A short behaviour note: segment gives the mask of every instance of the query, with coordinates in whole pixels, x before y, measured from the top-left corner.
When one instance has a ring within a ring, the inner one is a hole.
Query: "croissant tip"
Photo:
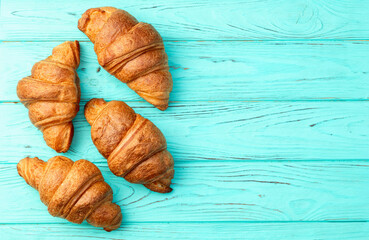
[[[144,186],[152,191],[160,193],[169,193],[173,191],[173,190],[170,186],[166,185],[160,185],[154,184],[154,186],[151,182],[151,184],[144,184]]]
[[[165,189],[161,189],[156,191],[156,192],[161,193],[169,193],[173,191],[174,190],[170,187],[166,187]],[[154,189],[153,191],[155,191]]]
[[[79,41],[77,40],[73,40],[75,41],[66,41],[67,43],[76,44],[74,45],[79,46]]]
[[[80,44],[78,40],[74,40],[76,41],[73,41],[73,43],[79,51],[80,47]]]
[[[107,232],[110,232],[114,230],[116,230],[108,227],[104,227],[106,228],[102,228]]]
[[[37,157],[27,157],[20,160],[17,165],[17,169],[18,173],[26,182],[28,184],[33,187],[33,188],[38,189],[38,185],[40,181],[41,177],[39,176],[41,175],[43,171],[43,166],[46,163]]]
[[[17,171],[19,175],[19,176],[23,177],[22,164],[23,166],[24,162],[30,157],[28,157],[21,159],[17,164]]]
[[[61,45],[69,45],[72,49],[76,49],[79,53],[80,49],[80,44],[78,40],[73,40],[75,41],[66,41],[59,45],[57,47]]]
[[[118,215],[116,215],[113,221],[112,225],[103,228],[106,232],[110,232],[117,229],[121,226],[122,219],[122,215],[121,210]],[[119,208],[120,210],[120,207]]]
[[[34,160],[38,161],[41,160],[37,157],[32,157],[34,158],[30,157],[26,157],[22,159],[18,162],[17,167],[17,169],[19,169],[21,165],[25,162],[30,160]]]
[[[154,106],[157,108],[162,111],[165,111],[168,107],[168,105],[160,105],[158,106]]]
[[[68,151],[68,149],[59,149],[61,150],[57,149],[53,149],[58,153],[64,153]]]
[[[70,122],[62,125],[62,127],[59,125],[51,126],[43,130],[43,133],[44,139],[47,145],[59,153],[64,153],[68,151],[71,145],[73,139],[74,133],[74,128],[73,124]]]
[[[81,17],[78,21],[78,26],[77,26],[80,31],[85,32],[87,23],[88,23],[89,19],[89,14],[91,11],[91,9],[86,10],[84,13],[83,13]]]

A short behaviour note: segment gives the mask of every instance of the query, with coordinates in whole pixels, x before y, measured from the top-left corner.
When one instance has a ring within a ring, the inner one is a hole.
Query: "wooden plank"
[[[107,0],[102,3],[98,0],[90,1],[75,1],[66,3],[62,0],[55,1],[46,4],[42,1],[23,1],[1,0],[1,18],[2,30],[0,34],[0,40],[65,40],[69,39],[88,40],[77,28],[77,22],[83,12],[89,8],[109,5],[125,9],[141,21],[149,22],[157,28],[165,40],[180,40],[251,39],[368,39],[369,29],[369,2],[360,0],[323,0],[319,1],[301,0],[292,2],[288,0],[275,1],[271,0],[257,1],[251,0],[241,1],[237,0],[229,1],[203,1],[189,0],[178,2],[170,2],[163,0],[149,2],[142,0],[127,0],[123,2],[119,2],[112,0]]]
[[[369,223],[365,222],[345,223],[317,223],[296,222],[292,223],[126,223],[118,230],[108,233],[101,230],[86,225],[80,226],[69,224],[54,224],[0,225],[3,240],[12,239],[15,235],[22,239],[70,239],[74,238],[83,239],[151,239],[190,239],[261,239],[267,240],[284,239],[340,239],[361,240],[366,239],[369,234]]]
[[[327,42],[226,42],[200,42],[189,41],[185,42],[167,42],[166,46],[174,82],[174,86],[170,101],[217,100],[341,100],[359,99],[364,100],[369,98],[369,63],[367,59],[369,51],[369,42],[361,41]],[[29,74],[34,63],[48,56],[52,48],[61,42],[1,42],[0,47],[0,70],[2,74],[0,94],[0,101],[18,101],[16,94],[16,86],[18,81]],[[125,85],[102,69],[100,70],[92,44],[83,42],[81,46],[82,61],[78,73],[81,79],[82,99],[87,100],[94,97],[102,97],[108,99],[122,99],[126,101],[143,100]]]
[[[136,111],[156,124],[166,136],[168,148],[176,160],[307,160],[343,160],[368,159],[369,149],[369,102],[194,102],[172,103],[167,111],[162,112],[152,107],[147,108],[145,103],[135,102],[128,102]],[[0,162],[17,162],[19,158],[27,155],[40,154],[47,157],[55,154],[54,150],[48,147],[44,141],[41,133],[31,123],[28,117],[28,111],[19,103],[2,103],[0,107],[2,132],[0,136]],[[92,143],[90,135],[90,127],[83,115],[83,105],[74,121],[75,127],[75,135],[71,147],[67,155],[76,159],[85,158],[97,162],[105,162]]]
[[[122,208],[124,222],[182,222],[205,221],[314,221],[368,221],[369,211],[369,167],[368,162],[357,161],[345,162],[328,161],[324,162],[277,162],[213,161],[211,162],[176,162],[175,167],[176,172],[173,181],[173,193],[163,194],[152,192],[141,185],[130,184],[123,179],[117,177],[112,174],[105,163],[97,164],[101,170],[107,182],[113,187],[114,199]],[[0,197],[0,202],[4,204],[0,211],[0,223],[66,223],[63,219],[55,218],[49,215],[46,208],[40,200],[38,192],[26,184],[16,171],[16,164],[0,164]]]

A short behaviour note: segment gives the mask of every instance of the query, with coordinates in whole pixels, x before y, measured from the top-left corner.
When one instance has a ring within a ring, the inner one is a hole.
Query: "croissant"
[[[93,142],[99,151],[107,160],[110,170],[117,176],[123,177],[128,181],[132,183],[144,184],[144,186],[153,191],[164,193],[172,191],[170,187],[171,181],[174,175],[174,171],[173,167],[174,163],[172,155],[167,150],[166,140],[162,133],[152,122],[138,114],[124,102],[118,101],[113,101],[107,102],[102,99],[92,99],[85,105],[85,116],[88,122],[91,126],[91,134]]]
[[[27,183],[34,188],[39,191],[41,201],[48,207],[48,211],[52,216],[64,218],[69,221],[74,223],[81,224],[86,218],[88,223],[96,227],[102,227],[107,231],[111,231],[119,228],[122,220],[121,208],[116,204],[112,203],[113,195],[111,187],[105,181],[99,169],[92,163],[86,160],[79,160],[74,162],[68,158],[60,156],[56,156],[45,162],[37,158],[24,158],[18,163],[17,168],[19,175],[24,178]]]
[[[173,83],[168,64],[168,58],[164,48],[163,41],[160,35],[152,25],[138,21],[126,11],[110,7],[102,7],[100,8],[93,8],[86,11],[79,20],[78,27],[94,44],[94,49],[97,55],[99,64],[111,74],[127,85],[139,95],[160,110],[164,110],[168,107],[169,95],[172,90]]]
[[[17,89],[17,94],[20,100],[29,110],[29,117],[31,121],[36,127],[42,131],[45,140],[48,146],[59,152],[64,152],[68,151],[72,141],[74,130],[72,120],[76,115],[79,110],[80,94],[79,78],[76,72],[80,62],[80,50],[78,41],[67,41],[54,48],[51,56],[35,64],[32,69],[31,76],[24,78],[18,82]]]

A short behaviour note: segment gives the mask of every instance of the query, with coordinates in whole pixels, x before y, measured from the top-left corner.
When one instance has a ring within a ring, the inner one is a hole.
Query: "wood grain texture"
[[[2,30],[0,34],[0,40],[68,40],[72,39],[83,40],[88,40],[77,28],[77,22],[83,12],[92,7],[113,6],[127,10],[141,21],[149,22],[159,31],[165,40],[184,40],[247,39],[368,39],[369,30],[367,27],[369,23],[369,2],[360,0],[323,0],[319,1],[303,0],[296,0],[292,3],[288,0],[265,0],[261,1],[249,0],[216,1],[212,0],[201,1],[191,0],[173,1],[169,2],[164,0],[155,1],[133,0],[128,0],[121,2],[110,0],[102,2],[95,0],[72,1],[65,4],[64,0],[53,1],[47,4],[43,1],[23,1],[1,0],[1,18]]]
[[[219,100],[349,100],[367,100],[369,96],[369,63],[367,59],[369,51],[369,42],[361,41],[329,42],[228,42],[200,42],[189,41],[185,42],[167,42],[166,47],[169,57],[169,62],[174,81],[174,86],[170,101]],[[34,62],[49,56],[51,49],[60,42],[1,42],[0,47],[0,69],[3,86],[0,90],[0,101],[18,101],[16,94],[16,86],[18,81],[29,74]],[[86,101],[95,97],[101,97],[112,100],[121,99],[125,101],[142,100],[139,96],[118,80],[99,67],[92,44],[84,42],[81,46],[81,64],[78,71],[81,81],[82,100]]]
[[[145,103],[135,102],[128,103],[138,113],[149,119],[160,128],[167,140],[169,150],[176,161],[212,160],[345,160],[368,159],[369,147],[368,137],[369,131],[369,102],[204,102],[174,103],[164,112],[148,107]],[[40,154],[40,157],[55,155],[54,151],[45,144],[40,131],[33,126],[28,118],[27,111],[22,104],[2,103],[0,107],[0,112],[5,113],[0,119],[0,124],[3,129],[0,135],[0,141],[4,143],[0,145],[0,163],[15,162],[27,155]],[[75,128],[75,135],[70,149],[65,155],[71,158],[86,158],[91,161],[98,162],[105,161],[97,151],[91,140],[90,127],[83,114],[84,105],[73,121]]]
[[[121,178],[115,177],[108,168],[106,163],[97,163],[107,183],[112,187],[114,194],[114,201],[121,206],[123,215],[123,224],[131,222],[182,222],[205,221],[354,221],[369,221],[369,187],[369,165],[360,161],[344,162],[327,161],[323,162],[245,162],[235,161],[218,163],[214,162],[176,162],[175,167],[176,174],[173,180],[173,192],[165,195],[153,192],[140,185],[131,184]],[[40,200],[38,192],[26,184],[16,171],[16,164],[0,164],[0,189],[1,193],[0,223],[65,223],[65,219],[55,218],[49,215],[46,208]]]
[[[366,239],[369,234],[369,223],[365,222],[345,223],[312,223],[308,222],[292,223],[223,223],[126,223],[119,229],[110,233],[103,232],[87,225],[79,226],[68,224],[27,224],[17,225],[13,224],[5,225],[0,225],[1,236],[3,240],[13,239],[15,235],[23,239],[67,239],[112,239],[116,240],[123,239],[151,239],[155,236],[156,239],[242,239],[261,239],[265,240],[286,239],[342,239],[359,240]]]

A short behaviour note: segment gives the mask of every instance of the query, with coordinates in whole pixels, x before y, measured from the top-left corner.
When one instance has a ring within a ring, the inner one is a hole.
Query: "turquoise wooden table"
[[[260,239],[369,239],[369,1],[361,0],[277,0],[259,0],[205,1],[185,0],[173,2],[165,0],[155,1],[134,0],[116,1],[51,1],[1,0],[0,27],[0,239]],[[49,55],[53,47],[67,40],[79,40],[81,44],[81,64],[78,70],[82,94],[81,109],[88,100],[95,97],[125,101],[139,113],[153,121],[167,137],[169,151],[174,155],[176,172],[173,182],[174,191],[169,194],[154,193],[140,185],[131,184],[113,175],[91,141],[89,125],[80,111],[74,120],[75,136],[70,150],[64,155],[74,160],[84,158],[96,163],[114,192],[114,200],[122,207],[123,223],[120,229],[109,233],[86,224],[77,225],[50,216],[35,190],[26,184],[16,171],[16,163],[26,156],[37,156],[45,160],[57,154],[45,144],[41,133],[30,122],[26,110],[16,96],[17,81],[29,74],[33,64]],[[169,108],[164,112],[155,109],[126,86],[99,67],[91,42],[77,28],[77,21],[87,8],[109,5],[124,9],[142,21],[151,23],[162,35],[168,55],[174,85]]]

